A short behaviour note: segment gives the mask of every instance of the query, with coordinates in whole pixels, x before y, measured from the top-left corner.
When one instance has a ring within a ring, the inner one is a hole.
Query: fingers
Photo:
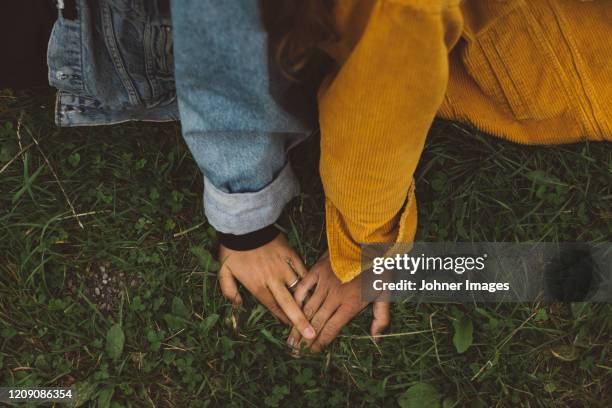
[[[373,318],[370,330],[370,334],[374,337],[374,341],[376,341],[375,337],[383,333],[388,326],[390,322],[390,306],[389,302],[373,302]]]
[[[322,305],[316,312],[312,318],[311,323],[316,332],[320,334],[322,329],[330,318],[336,311],[340,307],[340,303],[337,299],[333,299],[328,296],[325,301]],[[314,343],[314,339],[304,339],[303,341],[308,348]]]
[[[296,273],[300,278],[304,278],[307,274],[308,271],[304,265],[301,259],[297,254],[293,253],[290,258],[289,261],[290,266],[294,273]]]
[[[240,306],[242,303],[242,298],[239,293],[237,284],[231,270],[228,266],[223,266],[219,273],[219,283],[223,296],[231,302],[235,306]],[[283,311],[276,302],[269,290],[265,288],[258,290],[247,286],[247,289],[274,315],[285,324],[289,324],[289,320]]]
[[[305,275],[295,288],[293,295],[296,302],[301,308],[304,301],[309,292],[317,283],[318,275],[315,271],[311,271]]]
[[[284,283],[277,281],[270,283],[270,290],[276,301],[287,316],[292,324],[296,327],[301,335],[308,340],[316,338],[316,333],[312,325],[308,321],[303,313],[284,284]]]
[[[325,305],[322,308],[322,313],[318,313],[313,320],[313,325],[319,334],[315,341],[305,342],[312,352],[318,353],[323,348],[332,342],[339,334],[342,329],[355,315],[358,311],[357,309],[340,305],[338,309],[332,313],[330,317],[326,319],[328,311],[333,310]],[[373,337],[382,334],[388,326],[390,322],[390,306],[389,302],[375,302],[373,305],[373,319],[370,332]],[[288,341],[289,345],[295,349],[299,349],[299,334],[292,330]],[[325,321],[321,327],[319,323]]]
[[[303,312],[307,320],[311,320],[317,311],[318,311],[326,297],[328,292],[325,288],[317,287],[312,295],[308,300],[303,308]],[[289,335],[287,342],[291,347],[299,347],[301,336],[297,330],[292,330]],[[302,290],[304,288],[300,287],[294,294],[295,298],[298,294],[298,290]],[[297,304],[301,306],[303,299],[299,299]],[[311,287],[309,281],[303,286],[306,287]]]
[[[298,329],[294,326],[293,326],[290,331],[287,341],[288,346],[296,350],[299,350],[299,345],[302,338],[302,337]]]
[[[291,290],[295,288],[299,282],[300,278],[293,270],[292,264],[286,263],[288,264],[282,266],[281,274],[281,278],[286,287],[291,286]]]
[[[317,353],[321,351],[321,349],[333,341],[337,337],[341,330],[355,315],[353,309],[340,306],[336,312],[334,313],[320,330],[320,334],[310,347],[311,351]]]
[[[274,315],[281,321],[285,324],[290,326],[291,321],[280,306],[275,299],[273,295],[266,287],[262,289],[255,292],[251,291],[260,302]]]
[[[319,309],[326,298],[328,291],[323,288],[317,287],[312,295],[308,300],[303,308],[303,312],[307,319],[310,321]],[[287,342],[290,346],[295,347],[299,347],[301,336],[298,331],[292,330],[288,338]],[[316,324],[325,324],[323,323],[318,323],[322,321],[320,320],[315,321],[313,320],[313,325],[316,331]]]
[[[319,309],[328,296],[329,288],[325,287],[317,286],[311,296],[306,303],[303,308],[304,313],[307,319],[312,320]]]
[[[295,256],[289,256],[284,259],[286,266],[283,265],[281,272],[284,277],[284,281],[289,291],[294,292],[301,279],[304,275],[304,267],[299,257]]]
[[[230,269],[226,266],[221,269],[219,273],[219,280],[220,288],[224,297],[231,302],[234,306],[238,306],[242,304],[242,299],[239,293],[236,281],[233,276]]]

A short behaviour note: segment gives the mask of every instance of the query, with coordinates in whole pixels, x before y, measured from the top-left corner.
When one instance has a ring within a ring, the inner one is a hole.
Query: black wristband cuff
[[[245,251],[258,248],[270,242],[281,232],[272,224],[261,229],[246,234],[240,235],[229,234],[217,232],[220,244],[229,249],[237,251]]]

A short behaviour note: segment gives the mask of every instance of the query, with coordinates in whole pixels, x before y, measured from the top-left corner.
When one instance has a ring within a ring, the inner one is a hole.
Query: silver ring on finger
[[[291,291],[295,290],[294,289],[300,281],[302,279],[299,277],[297,277],[291,284],[287,285],[287,288]]]

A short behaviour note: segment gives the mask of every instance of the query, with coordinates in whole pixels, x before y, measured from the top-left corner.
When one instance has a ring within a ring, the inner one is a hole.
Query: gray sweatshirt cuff
[[[299,183],[289,163],[288,162],[275,179],[264,188],[256,192],[238,193],[228,193],[216,188],[208,178],[204,176],[204,211],[209,223],[218,231],[228,234],[240,235],[249,233],[263,228],[277,221],[286,204],[294,197],[299,194]]]

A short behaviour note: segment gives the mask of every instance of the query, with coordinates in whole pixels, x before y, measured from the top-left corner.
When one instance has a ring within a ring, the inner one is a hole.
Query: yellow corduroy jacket
[[[445,0],[337,0],[335,15],[340,39],[325,48],[335,61],[337,69],[324,81],[319,93],[321,140],[320,170],[326,197],[327,236],[333,270],[342,281],[349,281],[361,272],[360,243],[410,242],[414,239],[417,218],[413,176],[426,136],[435,116],[469,123],[488,133],[523,144],[551,144],[576,142],[582,140],[612,140],[612,1],[604,0]]]

